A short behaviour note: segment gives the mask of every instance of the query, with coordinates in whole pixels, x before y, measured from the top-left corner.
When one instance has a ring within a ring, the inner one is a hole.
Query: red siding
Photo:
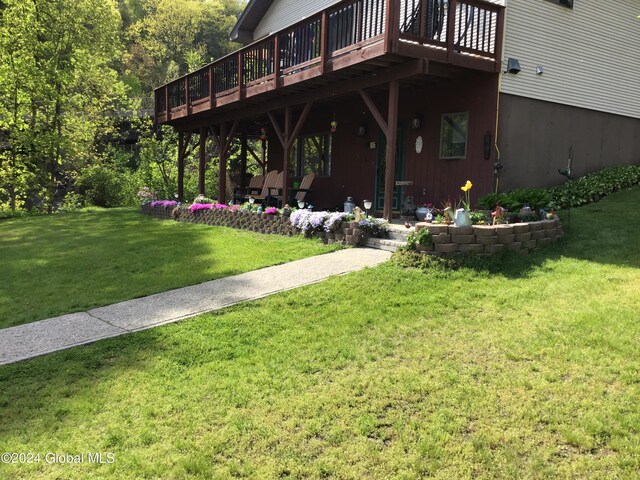
[[[455,201],[462,195],[460,188],[468,179],[474,184],[472,199],[491,191],[493,187],[493,163],[495,156],[493,145],[497,92],[497,78],[495,74],[480,74],[457,81],[446,80],[409,89],[401,89],[399,119],[406,129],[404,180],[413,180],[414,186],[404,188],[404,194],[414,196],[416,202],[430,202],[437,206],[448,199]],[[359,96],[354,95],[333,103],[315,104],[301,133],[324,133],[330,131],[330,124],[334,117],[338,124],[333,140],[332,172],[330,177],[315,179],[312,202],[318,208],[331,208],[342,204],[347,196],[352,196],[360,206],[364,199],[374,199],[377,150],[369,148],[369,142],[378,140],[378,126]],[[442,114],[469,111],[469,124],[467,158],[459,160],[439,160],[440,124]],[[282,167],[282,147],[271,132],[269,151],[269,169]],[[484,135],[491,134],[491,158],[485,161],[483,151]],[[386,118],[386,93],[373,97],[379,109]],[[410,120],[417,114],[422,115],[422,127],[418,130],[411,129]],[[415,152],[415,141],[419,134],[423,137],[424,146],[421,155]],[[365,123],[369,131],[363,138],[357,135],[358,126]],[[421,195],[424,188],[427,192],[426,196]]]

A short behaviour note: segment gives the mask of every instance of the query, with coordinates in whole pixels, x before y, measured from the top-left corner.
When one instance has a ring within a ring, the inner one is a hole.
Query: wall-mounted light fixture
[[[544,72],[544,67],[540,65],[539,65],[537,66],[536,67],[536,75],[542,75]]]
[[[508,73],[515,74],[519,73],[521,70],[520,64],[518,59],[512,58],[508,58],[507,65],[507,70],[503,73]]]
[[[357,131],[357,135],[362,137],[366,135],[368,129],[367,128],[367,124],[364,123],[359,126]]]
[[[411,121],[411,127],[414,129],[418,129],[421,127],[422,123],[422,118],[420,114],[415,114]]]

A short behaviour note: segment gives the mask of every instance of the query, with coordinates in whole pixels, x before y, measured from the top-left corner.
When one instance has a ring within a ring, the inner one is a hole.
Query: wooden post
[[[241,162],[240,171],[241,169],[240,187],[243,188],[245,187],[245,181],[247,173],[247,137],[246,132],[243,131],[241,134]]]
[[[188,76],[185,76],[184,82],[185,98],[185,102],[186,112],[188,116],[190,113],[190,104],[189,87]]]
[[[184,133],[179,131],[178,136],[179,143],[178,148],[178,176],[177,180],[178,184],[178,201],[183,203],[184,199],[184,156],[185,152],[184,139]]]
[[[385,184],[384,201],[383,218],[390,221],[392,219],[394,190],[395,186],[395,170],[396,166],[398,107],[399,93],[399,82],[393,79],[389,84],[388,122],[387,120],[388,129],[386,151],[385,174]]]
[[[263,177],[266,175],[267,169],[266,153],[267,147],[267,141],[265,140],[261,140],[261,149],[262,169],[262,173]]]
[[[215,106],[214,84],[213,74],[214,75],[213,65],[209,65],[208,70],[208,83],[209,89],[210,105],[210,109],[213,109]]]
[[[322,13],[321,22],[321,27],[320,50],[320,73],[323,74],[325,73],[326,61],[327,46],[328,32],[328,17],[327,12],[325,9]]]
[[[219,151],[219,175],[218,198],[218,203],[222,204],[226,203],[226,183],[227,161],[227,128],[226,123],[223,122],[220,127],[220,132],[218,145]]]
[[[169,103],[169,90],[168,85],[164,85],[164,91],[166,110],[166,117],[167,121],[170,120],[171,116],[171,109]]]
[[[399,43],[399,33],[400,11],[400,0],[387,0],[386,2],[385,37],[385,53],[392,53],[396,51]]]
[[[450,64],[453,60],[455,41],[455,25],[456,21],[458,0],[449,0],[449,7],[447,27],[447,53],[448,61]]]
[[[205,159],[206,149],[207,127],[200,127],[199,152],[199,194],[205,195]]]
[[[282,202],[282,206],[288,203],[289,168],[290,159],[292,144],[293,143],[291,138],[292,134],[291,127],[291,107],[287,106],[285,109],[285,116],[283,138],[284,155],[283,170],[283,179]]]
[[[243,53],[241,49],[238,53],[238,66],[237,64],[238,70],[238,99],[240,100],[244,98],[243,81],[243,74],[244,70],[243,59]]]
[[[497,15],[497,21],[495,41],[495,53],[494,53],[496,65],[495,66],[495,72],[500,73],[502,69],[503,42],[504,40],[505,12],[505,8],[500,8]]]
[[[274,73],[273,84],[274,89],[278,88],[278,81],[280,74],[280,53],[279,40],[279,36],[277,33],[274,37],[274,53],[273,57],[274,65],[273,69]]]

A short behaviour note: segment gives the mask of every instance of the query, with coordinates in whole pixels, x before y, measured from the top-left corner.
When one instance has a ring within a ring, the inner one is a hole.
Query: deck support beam
[[[219,134],[213,133],[213,135],[219,150],[219,167],[218,200],[219,203],[226,203],[226,195],[227,159],[232,140],[236,133],[239,123],[236,119],[229,130],[226,122],[221,123],[220,127]]]
[[[387,135],[385,171],[385,182],[384,201],[383,218],[387,220],[391,220],[393,211],[393,202],[395,183],[396,157],[397,149],[397,133],[398,111],[399,89],[399,83],[396,79],[389,82],[388,123]]]
[[[277,120],[272,112],[268,112],[268,116],[272,124],[275,133],[282,145],[284,151],[283,168],[283,180],[282,201],[283,207],[288,201],[290,160],[290,156],[293,145],[301,130],[311,110],[314,101],[307,101],[302,112],[298,118],[292,130],[292,122],[293,124],[291,106],[285,107],[285,117],[284,130],[281,129]]]
[[[199,150],[199,194],[205,196],[205,170],[206,150],[207,128],[203,126],[200,127]]]
[[[241,132],[241,163],[240,168],[241,172],[240,177],[240,182],[239,187],[244,188],[245,187],[247,171],[247,154],[248,148],[247,137],[246,132]]]
[[[177,189],[178,201],[183,203],[184,199],[184,161],[185,151],[184,132],[180,131],[178,134],[178,156]]]

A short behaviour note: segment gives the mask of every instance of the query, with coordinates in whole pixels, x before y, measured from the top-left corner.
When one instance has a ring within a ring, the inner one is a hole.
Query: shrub
[[[416,232],[415,231],[410,233],[407,238],[407,246],[411,249],[416,249],[418,244],[425,247],[430,245],[432,241],[432,235],[428,229],[423,228]]]
[[[95,165],[88,168],[82,172],[78,179],[77,188],[80,194],[84,196],[85,200],[94,205],[107,208],[128,205],[132,205],[136,203],[136,189],[131,175],[126,172],[122,172],[109,165]]]

